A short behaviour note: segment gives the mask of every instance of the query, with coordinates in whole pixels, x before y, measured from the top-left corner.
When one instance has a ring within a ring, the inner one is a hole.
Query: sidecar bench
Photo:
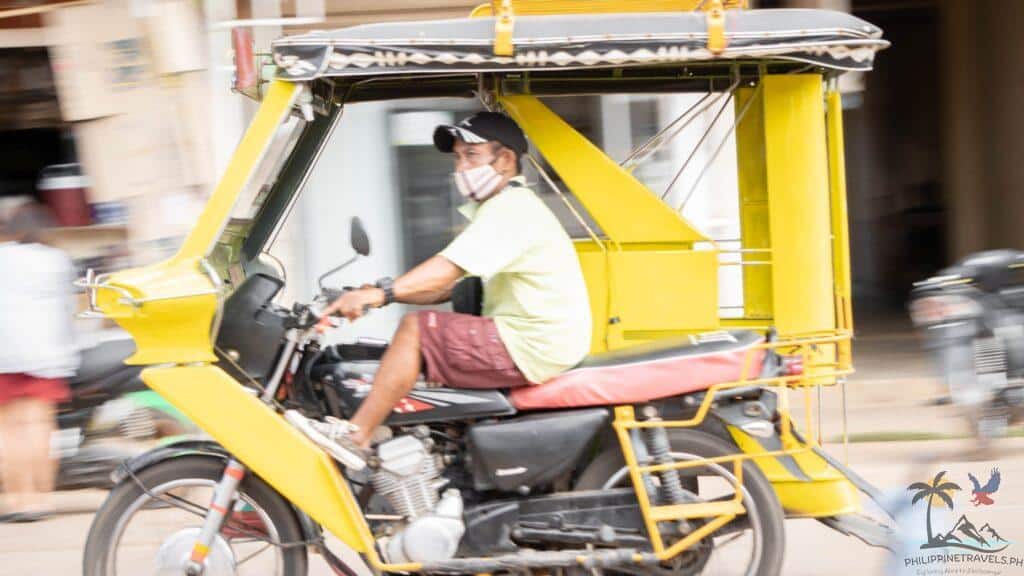
[[[751,350],[766,340],[763,335],[752,331],[733,331],[712,333],[677,339],[669,339],[588,357],[576,367],[542,385],[513,389],[508,396],[514,406],[520,410],[566,408],[638,403],[707,389],[714,384],[739,380],[746,361],[748,378],[756,378],[760,374],[766,350]]]

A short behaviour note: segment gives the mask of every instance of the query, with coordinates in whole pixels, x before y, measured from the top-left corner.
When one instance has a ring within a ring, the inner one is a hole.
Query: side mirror
[[[350,241],[353,249],[356,253],[362,256],[368,256],[370,253],[370,248],[369,239],[360,219],[357,217],[352,217],[351,224]]]
[[[331,275],[341,270],[353,262],[360,256],[368,256],[370,252],[369,238],[362,224],[361,220],[357,217],[353,217],[351,221],[350,230],[350,240],[351,246],[357,254],[345,262],[327,271],[318,278],[317,283],[321,290],[324,288],[324,280]]]

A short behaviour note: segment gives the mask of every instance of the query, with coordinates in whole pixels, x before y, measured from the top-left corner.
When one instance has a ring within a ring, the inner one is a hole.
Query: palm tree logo
[[[953,482],[941,482],[947,471],[940,471],[934,478],[931,483],[921,482],[915,482],[908,487],[908,490],[918,490],[911,501],[911,505],[915,505],[924,498],[927,498],[926,525],[928,539],[928,543],[921,548],[938,541],[932,531],[931,514],[934,498],[938,498],[951,509],[953,508],[953,502],[950,492],[961,490],[960,486]]]
[[[978,528],[967,519],[966,515],[962,515],[948,532],[935,534],[932,529],[931,512],[933,506],[944,505],[952,510],[954,505],[951,493],[962,490],[958,484],[949,481],[943,482],[946,471],[940,471],[931,482],[916,482],[907,487],[909,491],[916,491],[910,505],[915,505],[920,501],[927,499],[926,522],[927,542],[921,545],[921,549],[948,547],[956,547],[981,552],[991,553],[1001,551],[1010,543],[1004,539],[988,524]]]

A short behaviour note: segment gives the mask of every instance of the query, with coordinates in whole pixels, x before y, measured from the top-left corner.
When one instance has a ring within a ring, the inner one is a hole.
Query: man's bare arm
[[[439,256],[434,256],[395,280],[393,287],[395,301],[410,304],[433,304],[447,301],[456,282],[465,275],[464,271],[446,258]],[[368,286],[345,293],[323,310],[321,314],[328,315],[338,312],[350,320],[354,320],[362,316],[369,307],[379,307],[385,304],[385,294],[382,289]]]
[[[435,255],[395,280],[393,289],[396,301],[403,303],[424,305],[441,303],[450,299],[452,289],[459,279],[465,276],[466,272],[442,256]]]

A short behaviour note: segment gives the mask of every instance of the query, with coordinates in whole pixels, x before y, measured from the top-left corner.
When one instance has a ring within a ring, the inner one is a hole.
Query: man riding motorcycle
[[[396,404],[412,390],[422,369],[428,381],[458,388],[511,388],[543,383],[580,362],[590,349],[591,317],[585,282],[572,242],[551,210],[526,184],[521,172],[521,157],[528,151],[525,135],[511,118],[495,112],[481,112],[454,125],[437,126],[433,136],[437,149],[454,155],[456,188],[469,201],[458,210],[471,222],[445,249],[395,280],[385,278],[374,286],[346,292],[324,310],[324,314],[337,313],[353,321],[370,309],[395,302],[425,305],[448,301],[455,284],[467,274],[485,279],[483,316],[429,310],[413,312],[404,317],[374,379],[372,389],[338,441],[352,451],[368,447],[374,430],[387,418]]]

